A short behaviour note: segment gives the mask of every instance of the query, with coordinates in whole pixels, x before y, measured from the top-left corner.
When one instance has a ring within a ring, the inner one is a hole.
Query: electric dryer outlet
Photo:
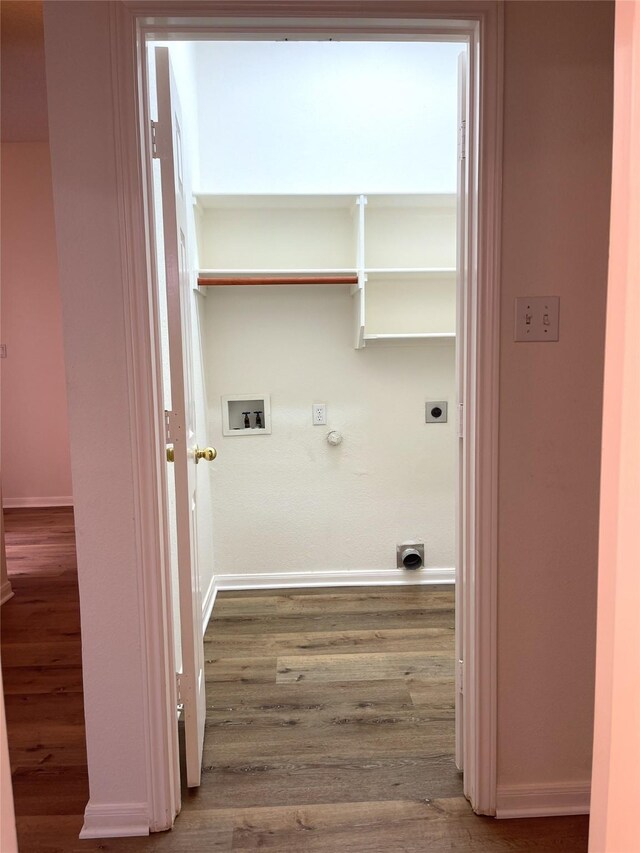
[[[447,401],[427,401],[425,405],[425,423],[447,423],[448,417],[448,405]]]

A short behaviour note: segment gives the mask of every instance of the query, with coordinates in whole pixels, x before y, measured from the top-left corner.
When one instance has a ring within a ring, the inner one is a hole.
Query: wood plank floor
[[[79,611],[71,510],[20,510],[6,513],[9,570],[16,596],[2,608],[2,650],[11,756],[20,846],[22,853],[73,853],[77,851],[143,851],[185,853],[204,851],[321,851],[325,853],[529,851],[539,853],[583,853],[587,848],[587,818],[580,817],[501,821],[474,816],[462,794],[460,778],[454,766],[453,661],[453,597],[449,588],[393,588],[220,593],[206,638],[207,717],[202,788],[183,792],[183,809],[172,831],[144,838],[78,841],[87,792],[80,662]]]

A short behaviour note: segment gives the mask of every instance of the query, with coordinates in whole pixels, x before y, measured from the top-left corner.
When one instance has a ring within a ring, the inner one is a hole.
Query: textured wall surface
[[[447,399],[454,408],[454,346],[431,345],[353,350],[352,301],[348,287],[257,287],[253,288],[210,288],[206,300],[206,357],[211,439],[220,452],[212,468],[217,573],[395,568],[395,544],[414,539],[425,542],[428,567],[453,567],[456,439],[453,412],[448,424],[425,425],[423,408],[427,399]],[[263,392],[271,393],[272,435],[221,437],[221,395]],[[314,402],[327,403],[328,426],[312,426],[311,409]],[[329,429],[339,430],[345,438],[341,445],[331,448],[325,439]]]

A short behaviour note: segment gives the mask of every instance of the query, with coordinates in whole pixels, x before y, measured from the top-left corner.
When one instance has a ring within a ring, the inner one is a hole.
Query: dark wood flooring
[[[337,853],[397,853],[512,851],[580,853],[587,850],[587,818],[579,817],[500,821],[474,816],[464,798],[454,762],[453,663],[453,596],[449,588],[427,587],[220,593],[205,640],[207,683],[207,720],[202,787],[183,793],[183,809],[173,830],[146,838],[81,841],[77,840],[88,795],[83,721],[78,598],[71,510],[24,510],[6,512],[8,561],[15,597],[2,608],[2,649],[10,748],[21,853],[73,853],[77,851],[171,851],[177,853],[262,850]]]

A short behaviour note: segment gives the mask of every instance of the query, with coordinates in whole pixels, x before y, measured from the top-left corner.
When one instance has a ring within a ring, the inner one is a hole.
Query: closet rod
[[[234,276],[198,277],[198,286],[258,285],[358,285],[358,275],[273,275],[271,276]]]

